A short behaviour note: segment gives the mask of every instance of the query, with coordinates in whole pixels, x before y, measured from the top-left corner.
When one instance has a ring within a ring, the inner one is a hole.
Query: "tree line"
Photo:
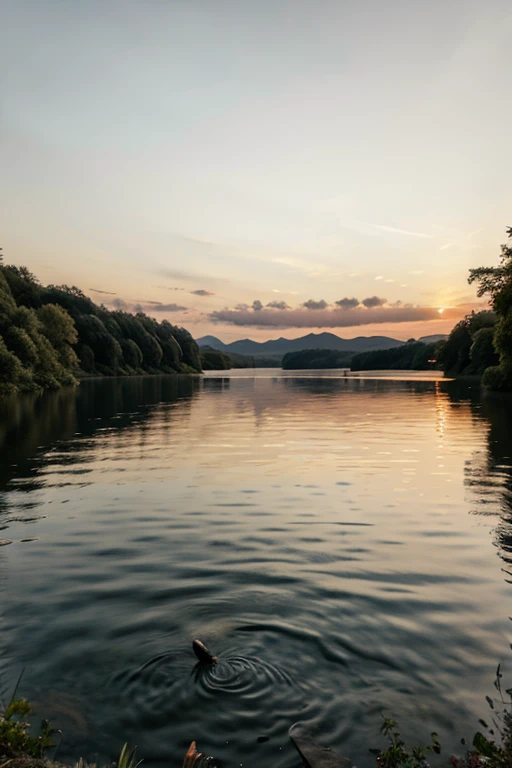
[[[283,356],[281,365],[283,369],[288,370],[322,369],[337,368],[349,368],[354,353],[336,350],[314,349],[306,349],[304,350],[289,352]]]
[[[61,386],[76,384],[80,378],[89,375],[129,375],[151,373],[196,373],[202,370],[198,346],[188,331],[165,320],[159,322],[141,311],[134,314],[97,305],[76,286],[54,285],[45,286],[26,268],[0,263],[0,394],[56,389]]]
[[[472,313],[455,325],[446,341],[440,344],[437,351],[442,369],[449,375],[472,373],[482,375],[482,383],[491,389],[500,390],[512,390],[512,226],[507,229],[508,242],[502,245],[498,266],[470,269],[468,283],[478,285],[477,295],[481,297],[487,295],[492,309],[477,313]]]
[[[387,368],[411,368],[419,370],[431,367],[438,367],[447,375],[482,375],[482,383],[491,389],[500,390],[512,390],[512,226],[507,229],[508,242],[502,245],[498,266],[470,269],[468,283],[478,285],[477,295],[481,297],[485,295],[489,296],[491,309],[469,314],[456,324],[447,339],[434,345],[416,343],[378,352],[363,353],[354,357],[351,366],[353,370]]]
[[[351,370],[355,371],[366,370],[425,370],[437,368],[436,343],[427,343],[412,340],[400,346],[382,350],[367,351],[354,355],[351,362]]]

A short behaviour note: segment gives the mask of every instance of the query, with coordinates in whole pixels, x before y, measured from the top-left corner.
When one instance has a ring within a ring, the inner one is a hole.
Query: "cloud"
[[[310,299],[302,304],[303,307],[309,310],[323,310],[327,308],[328,304],[324,299],[316,301],[312,299]]]
[[[207,283],[216,284],[229,282],[222,278],[207,274],[196,272],[192,272],[166,267],[158,268],[152,273],[164,278],[169,278],[174,280],[193,281],[195,284],[200,283]]]
[[[151,308],[150,306],[151,311],[160,312],[176,312],[183,311],[187,310],[187,307],[179,305],[175,303],[162,304],[160,303],[151,302]]]
[[[255,311],[259,311],[263,309],[263,305],[261,301],[259,300],[254,300],[252,305],[252,309]]]
[[[112,301],[112,305],[115,310],[127,312],[131,313],[140,311],[148,313],[159,312],[172,312],[185,311],[189,308],[173,303],[169,303],[165,304],[157,301],[141,301],[131,300],[127,301],[120,298],[117,298]]]
[[[111,292],[98,289],[90,288],[88,289],[96,293],[107,295],[116,295],[115,292]]]
[[[350,309],[354,309],[355,307],[359,306],[359,300],[355,298],[349,298],[345,297],[345,298],[339,300],[334,303],[341,308],[346,310]]]
[[[279,301],[275,300],[270,302],[266,305],[267,308],[271,308],[279,310],[283,310],[290,309],[289,305],[284,301]]]
[[[425,233],[406,230],[389,226],[383,225],[376,225],[375,223],[374,227],[381,230],[388,232],[405,235],[422,238],[432,239],[433,235]]]
[[[387,301],[387,299],[378,297],[377,296],[374,296],[363,299],[362,303],[365,307],[369,309],[383,306]]]
[[[256,311],[247,307],[243,309],[225,309],[212,312],[207,316],[212,323],[223,323],[238,326],[249,326],[263,328],[324,328],[349,327],[373,324],[412,322],[440,319],[437,307],[405,306],[375,306],[368,308],[360,306],[349,310],[338,307],[334,308],[312,309],[303,307],[277,312],[269,308]]]
[[[199,296],[206,297],[215,295],[215,293],[211,291],[204,289],[197,289],[189,292],[191,293],[191,294]]]
[[[118,298],[115,298],[112,303],[113,307],[117,310],[124,311],[128,311],[128,310],[130,306],[127,302],[122,299]]]

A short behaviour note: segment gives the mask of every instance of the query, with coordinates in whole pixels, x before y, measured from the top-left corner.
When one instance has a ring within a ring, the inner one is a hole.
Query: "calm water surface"
[[[345,377],[338,371],[297,373],[260,370],[198,376],[85,381],[79,389],[8,403],[0,417],[0,690],[6,698],[24,666],[21,692],[65,731],[60,757],[114,758],[125,739],[138,746],[146,765],[179,765],[190,740],[231,766],[292,768],[299,763],[286,734],[290,724],[301,720],[360,766],[373,764],[367,747],[380,745],[381,711],[395,715],[407,737],[423,739],[434,729],[449,750],[476,731],[479,717],[489,717],[485,694],[492,695],[495,667],[500,661],[512,686],[511,639],[512,400],[481,395],[478,385],[403,376]],[[221,656],[219,664],[210,671],[197,670],[190,644],[197,635]]]

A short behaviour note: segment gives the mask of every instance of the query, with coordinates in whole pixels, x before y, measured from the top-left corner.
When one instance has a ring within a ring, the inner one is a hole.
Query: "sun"
[[[443,314],[445,308],[439,308],[438,311],[439,314]]]

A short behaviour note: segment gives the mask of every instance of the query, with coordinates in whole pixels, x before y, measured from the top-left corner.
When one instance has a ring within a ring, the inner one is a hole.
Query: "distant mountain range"
[[[263,342],[257,342],[250,339],[244,339],[225,344],[219,339],[213,336],[208,335],[195,340],[200,347],[207,346],[222,352],[256,356],[282,356],[289,352],[301,351],[307,349],[323,349],[353,352],[361,352],[387,349],[404,345],[404,341],[384,336],[357,337],[353,339],[344,339],[332,333],[326,332],[317,334],[312,333],[296,339],[280,338]],[[422,337],[417,340],[426,343],[431,343],[446,339],[446,335],[440,334]]]

